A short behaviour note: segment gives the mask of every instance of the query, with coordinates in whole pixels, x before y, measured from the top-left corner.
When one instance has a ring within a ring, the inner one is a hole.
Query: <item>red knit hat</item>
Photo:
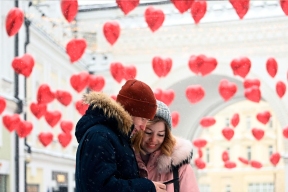
[[[157,108],[156,100],[153,92],[149,86],[143,82],[134,79],[132,80],[128,80],[122,87],[117,96],[117,100],[131,116],[147,118],[148,119],[153,119],[156,112]]]

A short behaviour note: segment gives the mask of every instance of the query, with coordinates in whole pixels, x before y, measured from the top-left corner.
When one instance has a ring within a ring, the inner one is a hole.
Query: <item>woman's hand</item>
[[[152,181],[156,189],[156,192],[166,192],[166,185],[162,183],[158,182],[156,182]]]

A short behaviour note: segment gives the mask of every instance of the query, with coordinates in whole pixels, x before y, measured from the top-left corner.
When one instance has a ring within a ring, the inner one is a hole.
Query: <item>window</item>
[[[3,192],[8,192],[7,188],[8,186],[8,180],[7,182],[8,179],[6,175],[1,175],[0,173],[0,191]]]
[[[251,118],[252,117],[248,116],[246,118],[246,129],[251,129]]]
[[[249,145],[246,150],[247,150],[247,160],[249,160],[250,162],[251,158],[251,147]]]
[[[206,150],[206,162],[209,163],[210,161],[210,153],[209,155],[210,152],[208,147]]]
[[[39,185],[33,184],[28,184],[27,187],[27,192],[39,192]]]
[[[274,184],[272,183],[249,183],[248,188],[248,192],[269,192],[274,191]]]
[[[268,147],[268,152],[269,158],[273,153],[273,147],[274,146],[270,145]]]
[[[231,192],[231,186],[230,185],[226,185],[225,192]]]
[[[208,185],[200,185],[199,187],[199,191],[204,192],[210,192],[210,186]]]
[[[225,126],[228,127],[230,126],[230,120],[231,119],[227,118],[225,120]]]
[[[273,127],[273,121],[272,116],[271,116],[268,123],[268,127],[272,129]]]

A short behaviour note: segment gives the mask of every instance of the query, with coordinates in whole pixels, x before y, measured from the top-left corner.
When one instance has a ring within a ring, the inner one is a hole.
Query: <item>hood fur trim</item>
[[[117,102],[104,93],[98,92],[91,92],[89,93],[84,95],[83,98],[83,102],[93,107],[92,108],[92,109],[99,108],[103,109],[104,115],[108,117],[109,118],[114,118],[117,120],[118,124],[118,129],[125,134],[128,135],[129,132],[133,123],[132,118],[128,112]]]

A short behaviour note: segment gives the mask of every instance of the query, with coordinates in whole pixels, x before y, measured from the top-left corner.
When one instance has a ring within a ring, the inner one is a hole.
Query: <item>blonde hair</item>
[[[148,121],[146,128],[147,127],[148,127],[155,124],[159,122],[163,122],[165,126],[165,137],[163,142],[160,147],[161,153],[165,155],[170,156],[172,155],[173,149],[176,143],[176,139],[173,136],[170,130],[170,128],[168,124],[163,118],[155,116],[153,120]],[[132,144],[136,153],[137,152],[145,153],[141,148],[141,144],[143,139],[144,131],[138,131],[132,138]]]

